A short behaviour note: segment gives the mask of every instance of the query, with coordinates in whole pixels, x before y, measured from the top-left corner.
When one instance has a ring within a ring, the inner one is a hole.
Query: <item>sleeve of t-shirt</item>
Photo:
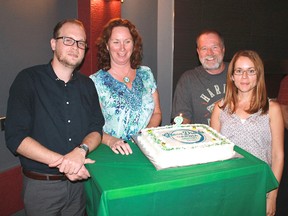
[[[279,91],[278,96],[277,98],[279,103],[284,105],[288,105],[288,75],[286,75],[282,80],[281,82]]]
[[[172,113],[171,117],[172,119],[179,115],[181,113],[183,117],[188,119],[192,120],[193,107],[191,105],[191,98],[189,95],[189,89],[191,89],[191,84],[189,81],[188,73],[186,71],[180,78],[177,84],[174,94],[172,109]]]

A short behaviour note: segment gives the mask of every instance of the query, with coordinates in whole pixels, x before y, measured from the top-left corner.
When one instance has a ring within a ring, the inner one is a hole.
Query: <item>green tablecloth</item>
[[[268,165],[250,154],[235,146],[236,151],[245,157],[218,162],[168,169],[157,171],[151,163],[135,144],[131,144],[133,150],[133,154],[128,156],[118,155],[114,153],[105,145],[101,145],[93,152],[89,154],[89,158],[95,159],[96,163],[87,165],[91,178],[85,182],[85,188],[87,196],[87,212],[89,216],[163,216],[187,216],[191,215],[196,216],[232,216],[236,215],[243,216],[264,216],[266,211],[266,193],[279,185]]]

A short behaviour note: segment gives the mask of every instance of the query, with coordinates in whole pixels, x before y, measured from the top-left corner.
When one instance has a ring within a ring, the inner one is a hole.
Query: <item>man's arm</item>
[[[288,128],[288,94],[288,75],[286,75],[281,81],[279,90],[277,99],[280,105],[281,110],[284,122],[284,125],[287,130]]]
[[[97,148],[98,146],[101,142],[102,137],[101,136],[98,132],[92,132],[90,133],[84,138],[82,143],[85,143],[89,148],[89,152],[90,152]]]
[[[172,122],[174,123],[173,121],[175,117],[181,115],[183,118],[183,124],[187,124],[192,123],[192,119],[191,121],[193,110],[192,110],[190,94],[189,89],[192,87],[189,83],[189,79],[188,74],[184,73],[179,80],[176,87],[174,94],[173,102],[172,107],[172,116],[171,114]]]
[[[89,178],[90,174],[83,164],[90,163],[94,163],[94,161],[88,158],[85,158],[86,153],[81,149],[77,147],[69,153],[63,156],[59,154],[48,149],[32,138],[27,136],[20,144],[17,149],[17,153],[32,160],[46,164],[52,167],[58,167],[60,172],[60,168],[62,163],[69,164],[68,168],[72,170],[79,170],[75,173],[65,173],[68,179],[75,181]],[[101,139],[101,135],[96,132],[92,132],[85,137],[84,141],[89,144],[89,149],[94,150],[99,144]]]
[[[23,140],[20,144],[17,149],[17,153],[32,160],[46,164],[49,164],[54,162],[62,158],[62,155],[52,151],[48,149],[42,145],[34,139],[30,137],[27,137],[23,139]]]
[[[283,117],[284,123],[285,128],[288,130],[288,105],[280,104],[281,109]]]
[[[51,167],[58,167],[59,171],[65,173],[68,178],[73,181],[78,180],[86,179],[91,176],[90,175],[88,171],[83,164],[92,163],[96,162],[88,158],[86,158],[86,152],[82,149],[78,147],[77,147],[73,149],[73,150],[57,160],[50,164],[48,165]],[[101,135],[97,132],[91,132],[84,138],[82,144],[86,144],[89,148],[89,152],[93,151],[101,142]]]

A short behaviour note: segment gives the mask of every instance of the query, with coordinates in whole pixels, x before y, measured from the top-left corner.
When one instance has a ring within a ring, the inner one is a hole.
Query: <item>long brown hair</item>
[[[223,110],[226,106],[231,113],[235,113],[238,101],[237,98],[238,90],[234,83],[233,78],[234,71],[235,67],[235,62],[241,57],[246,57],[250,59],[253,63],[256,71],[257,80],[257,84],[253,90],[253,94],[250,103],[250,107],[248,110],[244,110],[248,113],[251,114],[258,112],[261,108],[261,114],[266,114],[269,108],[269,103],[267,99],[267,95],[265,82],[264,71],[264,66],[262,61],[259,55],[255,51],[249,50],[242,50],[235,53],[229,65],[228,70],[226,84],[226,93],[224,98],[223,105],[219,107]]]
[[[135,26],[129,20],[118,18],[109,21],[105,26],[102,32],[102,34],[98,39],[96,43],[97,48],[98,50],[97,54],[98,62],[98,68],[100,69],[109,70],[111,67],[110,57],[109,52],[107,49],[107,45],[112,33],[113,28],[116,27],[122,26],[123,27],[127,27],[129,30],[133,40],[133,46],[134,44],[133,52],[130,58],[131,67],[134,69],[138,68],[141,64],[142,62],[143,50],[142,39]]]

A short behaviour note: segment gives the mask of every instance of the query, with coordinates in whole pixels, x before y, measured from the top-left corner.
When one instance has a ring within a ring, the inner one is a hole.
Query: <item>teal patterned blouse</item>
[[[126,140],[130,139],[132,135],[137,134],[142,129],[147,127],[154,110],[155,104],[152,95],[156,90],[156,83],[150,67],[142,66],[136,70],[136,76],[132,84],[132,88],[130,89],[123,83],[115,79],[106,71],[100,70],[94,74],[90,75],[90,77],[95,84],[99,97],[101,107],[105,120],[105,124],[103,128],[104,132],[110,135]]]

